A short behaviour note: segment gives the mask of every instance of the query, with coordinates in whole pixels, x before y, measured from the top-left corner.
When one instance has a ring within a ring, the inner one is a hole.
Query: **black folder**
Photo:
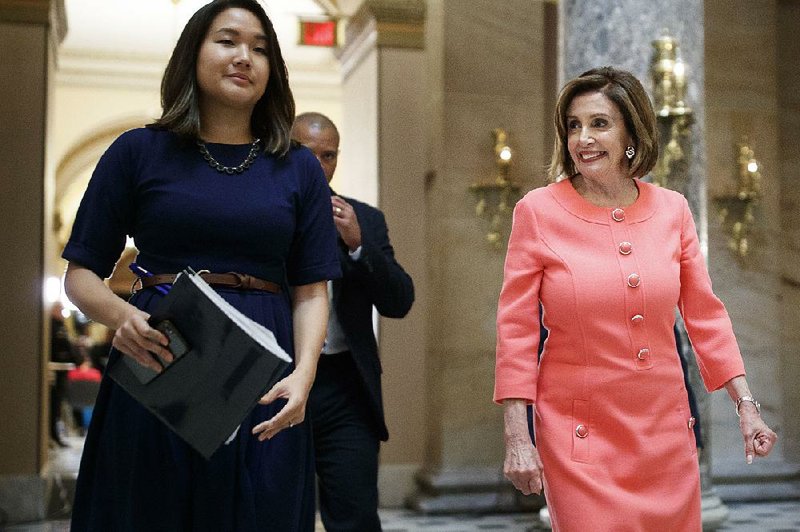
[[[185,270],[176,280],[172,288],[151,314],[150,323],[154,326],[167,322],[173,348],[183,343],[183,354],[159,373],[142,366],[130,357],[122,355],[108,369],[110,376],[132,396],[207,459],[231,436],[261,396],[280,379],[291,362],[290,358],[278,344],[271,331],[246,317],[230,305],[194,272]]]

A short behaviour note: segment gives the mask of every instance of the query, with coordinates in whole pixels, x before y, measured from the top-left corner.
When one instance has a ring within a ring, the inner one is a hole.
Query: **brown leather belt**
[[[199,274],[202,279],[210,285],[245,290],[260,290],[278,294],[282,291],[279,284],[258,278],[250,275],[236,272],[220,273],[209,273],[203,272]],[[172,284],[175,280],[178,274],[157,274],[140,278],[141,288],[146,288],[163,284]]]

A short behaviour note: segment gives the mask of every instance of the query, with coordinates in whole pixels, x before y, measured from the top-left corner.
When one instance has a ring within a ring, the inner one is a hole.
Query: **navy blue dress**
[[[101,279],[109,276],[125,245],[126,235],[132,235],[139,253],[137,263],[152,273],[176,273],[187,266],[217,272],[237,271],[288,285],[303,285],[341,276],[328,187],[318,161],[306,148],[293,148],[283,159],[260,154],[250,168],[238,176],[219,173],[206,164],[194,142],[166,131],[144,128],[123,133],[100,159],[81,204],[63,258],[93,270]],[[72,531],[309,531],[314,529],[314,473],[309,423],[302,423],[263,443],[250,433],[253,426],[273,416],[285,402],[255,407],[233,441],[205,460],[108,378],[104,377],[84,448],[72,517]],[[222,289],[218,292],[243,313],[272,330],[282,348],[293,355],[291,304],[288,294]],[[208,144],[209,151],[224,165],[237,166],[246,156],[251,146]],[[147,312],[163,297],[152,288],[137,292],[129,302]],[[110,365],[122,355],[112,350]]]

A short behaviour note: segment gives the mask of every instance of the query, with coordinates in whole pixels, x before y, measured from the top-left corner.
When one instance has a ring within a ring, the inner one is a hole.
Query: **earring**
[[[626,157],[630,160],[631,159],[635,156],[635,148],[632,146],[628,146],[625,151],[625,153]]]

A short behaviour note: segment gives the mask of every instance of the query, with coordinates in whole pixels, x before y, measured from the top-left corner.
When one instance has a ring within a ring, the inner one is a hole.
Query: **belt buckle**
[[[200,270],[193,272],[202,279],[207,282],[205,278],[204,277],[205,274],[211,274],[210,270],[206,269],[200,269]]]
[[[234,288],[243,289],[250,289],[252,285],[251,279],[253,278],[250,275],[237,272],[229,272],[229,274],[234,276],[237,280],[238,284],[234,286]]]

